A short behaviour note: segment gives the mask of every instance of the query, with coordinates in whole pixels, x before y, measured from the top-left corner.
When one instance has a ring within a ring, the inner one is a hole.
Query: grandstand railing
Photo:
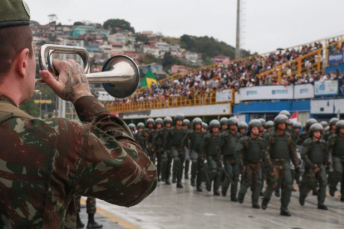
[[[124,112],[143,111],[144,110],[159,109],[191,106],[208,105],[224,103],[229,103],[227,102],[216,102],[216,92],[209,92],[207,93],[196,93],[184,96],[174,96],[166,98],[160,98],[147,101],[139,101],[126,103],[112,104],[108,104],[107,107],[111,112],[115,112],[119,113]]]

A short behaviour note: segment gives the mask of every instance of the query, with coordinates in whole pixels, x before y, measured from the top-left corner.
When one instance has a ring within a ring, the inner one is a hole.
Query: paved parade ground
[[[309,228],[316,229],[342,229],[344,224],[344,203],[339,201],[338,196],[334,197],[327,197],[325,203],[329,207],[328,211],[318,210],[316,196],[309,195],[306,200],[305,206],[301,207],[298,201],[299,192],[293,192],[289,209],[293,217],[284,217],[279,215],[279,211],[280,205],[279,198],[273,196],[270,202],[267,210],[251,209],[250,191],[247,194],[243,204],[230,202],[230,197],[214,196],[203,188],[203,193],[197,193],[187,180],[183,180],[184,189],[177,189],[174,185],[168,186],[163,183],[159,183],[155,191],[141,203],[137,206],[130,208],[124,208],[109,204],[103,201],[97,200],[97,206],[98,210],[96,220],[104,224],[104,228],[159,229],[199,229],[256,228],[305,229]],[[87,223],[86,214],[82,222]]]

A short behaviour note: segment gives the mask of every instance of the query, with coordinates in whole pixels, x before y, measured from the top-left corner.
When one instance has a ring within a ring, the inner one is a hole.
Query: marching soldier
[[[204,132],[208,132],[208,124],[204,122],[202,122],[202,129]]]
[[[220,133],[225,132],[228,128],[228,119],[226,117],[222,117],[220,120]]]
[[[312,118],[307,120],[304,132],[300,134],[297,144],[300,145],[302,145],[305,140],[310,137],[309,128],[310,130],[311,125],[315,124],[316,122],[317,124],[317,120]]]
[[[278,115],[275,119],[275,131],[271,132],[266,138],[266,150],[269,154],[271,161],[276,172],[272,174],[268,174],[268,185],[265,191],[264,196],[262,203],[262,209],[265,210],[271,198],[272,194],[280,182],[282,190],[281,206],[280,214],[284,216],[291,216],[288,210],[288,206],[290,201],[291,193],[293,188],[292,183],[292,177],[290,169],[290,160],[292,160],[295,168],[299,168],[299,160],[296,154],[296,147],[290,135],[286,133],[286,126],[289,119],[284,115]]]
[[[328,155],[327,151],[326,142],[321,139],[323,128],[322,124],[316,123],[310,127],[310,138],[306,139],[303,144],[301,155],[305,163],[305,172],[303,175],[302,183],[301,184],[299,201],[302,206],[305,204],[305,199],[309,191],[313,188],[315,184],[315,180],[319,180],[320,188],[318,194],[318,209],[324,210],[328,210],[327,206],[324,204],[326,196],[326,188],[327,184],[326,169],[325,167],[328,166]]]
[[[183,186],[181,182],[182,178],[183,170],[183,165],[185,158],[185,151],[184,147],[187,145],[185,136],[187,135],[187,130],[186,130],[182,127],[184,118],[184,115],[180,113],[175,116],[175,126],[171,128],[170,129],[167,134],[166,140],[166,144],[165,149],[170,150],[173,160],[173,178],[172,183],[176,183],[177,181],[177,188],[183,188]]]
[[[218,149],[219,144],[220,140],[219,130],[220,126],[220,122],[217,120],[212,120],[210,123],[210,131],[205,135],[203,139],[201,148],[202,152],[202,157],[206,156],[207,163],[203,164],[207,167],[205,168],[206,182],[207,191],[211,191],[211,186],[213,182],[213,192],[215,196],[220,196],[219,190],[218,190],[221,184],[222,167],[221,162],[221,155]]]
[[[300,168],[296,170],[295,169],[293,164],[291,162],[291,168],[293,180],[293,184],[294,183],[294,179],[299,187],[301,184],[300,180],[301,174],[304,170],[304,165],[303,161],[301,157],[301,146],[297,144],[300,133],[302,126],[300,122],[294,122],[293,125],[292,138],[294,142],[296,145],[296,149],[297,155],[300,160]],[[294,188],[293,191],[296,191]]]
[[[204,136],[207,133],[202,130],[202,120],[199,118],[195,118],[192,122],[192,130],[189,131],[187,137],[189,142],[188,143],[191,154],[190,155],[192,163],[191,168],[191,185],[195,187],[195,182],[197,177],[197,190],[198,192],[202,192],[201,184],[202,182],[204,170],[203,166],[204,162],[204,155],[202,158],[201,151],[201,146]]]
[[[261,123],[262,124],[260,128],[259,129],[259,137],[263,138],[263,139],[265,138],[265,134],[266,120],[261,118],[259,119],[258,119]]]
[[[134,135],[135,140],[139,143],[146,155],[148,155],[147,148],[147,142],[148,136],[147,132],[144,132],[144,130],[145,126],[143,122],[139,122],[137,125],[137,131],[136,135]]]
[[[163,141],[160,139],[158,139],[160,141],[157,141],[157,136],[159,131],[161,130],[163,125],[163,121],[160,117],[155,120],[155,124],[156,128],[153,135],[152,147],[151,151],[156,155],[157,159],[157,167],[158,177],[158,181],[160,181],[161,175],[161,159],[162,155]]]
[[[131,131],[131,132],[133,135],[134,136],[136,131],[136,127],[134,123],[130,123],[128,126]]]
[[[262,160],[264,159],[266,165],[270,168],[271,172],[273,172],[273,168],[268,154],[264,149],[264,139],[259,136],[259,129],[262,125],[260,120],[252,120],[249,124],[249,131],[248,135],[241,138],[236,148],[237,155],[240,155],[241,160],[240,164],[242,165],[243,169],[243,182],[239,192],[238,199],[239,203],[243,203],[244,198],[248,188],[251,187],[252,193],[252,208],[260,209],[260,204],[259,206],[258,201],[262,184]]]
[[[329,124],[325,121],[321,121],[320,123],[323,127],[323,135],[321,136],[323,136],[326,130],[329,126]]]
[[[87,210],[88,218],[87,229],[94,229],[101,228],[104,226],[100,224],[99,224],[95,221],[94,216],[96,212],[96,199],[92,197],[87,197],[86,206],[86,212]],[[77,229],[85,227],[80,218],[80,201],[81,197],[80,195],[76,195],[74,199],[77,215]]]
[[[242,136],[246,135],[247,130],[248,126],[246,122],[240,122],[238,125],[238,131],[241,135]]]
[[[238,120],[232,116],[228,121],[229,130],[226,131],[220,134],[220,140],[219,147],[222,157],[223,155],[224,171],[224,178],[222,184],[222,196],[226,196],[230,183],[231,185],[231,201],[237,202],[237,195],[238,181],[240,173],[239,160],[239,155],[236,154],[235,149],[238,142],[241,136],[237,131],[238,124]]]
[[[155,159],[156,157],[155,152],[152,151],[153,145],[154,127],[155,123],[153,119],[151,118],[149,118],[146,123],[147,128],[145,130],[144,128],[143,135],[146,136],[147,136],[146,147],[147,153],[153,163],[154,165],[155,163]]]
[[[343,169],[344,167],[344,121],[342,120],[341,120],[336,123],[337,130],[336,133],[331,135],[328,140],[327,144],[332,157],[332,165],[333,169],[332,178],[330,181],[330,196],[334,196],[336,189],[337,191],[337,186],[338,182],[341,182],[341,201],[344,201],[344,183],[343,185],[344,179]]]
[[[157,150],[162,153],[161,158],[161,181],[165,182],[166,185],[170,185],[170,178],[172,159],[171,154],[168,150],[164,149],[165,144],[166,140],[167,134],[173,123],[173,121],[171,117],[165,117],[163,121],[164,127],[157,131],[156,134],[153,139],[154,145],[154,149]]]
[[[185,172],[184,177],[185,179],[189,179],[189,175],[190,159],[190,152],[187,146],[185,146]],[[190,128],[190,120],[186,119],[183,120],[183,126],[185,130],[186,128],[187,132]]]
[[[333,134],[336,134],[337,133],[337,129],[336,125],[339,120],[338,118],[332,118],[331,120],[330,118],[329,125],[329,130],[326,130],[323,136],[324,140],[327,141],[329,137]]]
[[[266,134],[270,133],[272,131],[274,126],[274,122],[270,120],[271,121],[266,122]]]

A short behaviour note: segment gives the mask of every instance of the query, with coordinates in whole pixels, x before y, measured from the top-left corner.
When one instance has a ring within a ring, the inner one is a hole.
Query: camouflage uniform
[[[147,120],[147,128],[143,130],[142,135],[147,137],[146,142],[146,146],[147,154],[153,163],[154,165],[155,163],[156,155],[154,151],[153,153],[153,139],[155,130],[154,129],[154,120],[150,118],[150,119]],[[153,126],[152,128],[148,127],[149,124],[152,124]]]
[[[302,150],[301,154],[302,158],[305,162],[305,172],[303,175],[300,191],[300,196],[299,200],[301,205],[305,205],[304,204],[308,193],[312,188],[313,190],[317,179],[320,184],[320,189],[318,195],[318,209],[328,210],[324,203],[326,196],[326,189],[327,183],[326,170],[325,166],[329,165],[328,164],[328,155],[327,151],[326,142],[321,139],[317,141],[314,141],[313,138],[309,138],[304,141]],[[319,131],[322,133],[323,129],[322,125],[318,123],[311,125],[311,132],[315,131]]]
[[[2,172],[0,176],[2,199],[0,203],[0,227],[31,228],[76,228],[76,214],[73,196],[77,194],[101,199],[113,204],[124,206],[132,206],[140,202],[156,188],[156,168],[144,154],[139,145],[135,142],[129,129],[123,121],[113,115],[97,100],[91,96],[86,96],[77,100],[74,105],[80,119],[84,124],[79,123],[60,118],[50,119],[46,121],[34,118],[19,109],[9,100],[0,102],[0,138],[5,140],[0,142],[0,165]]]
[[[157,118],[155,121],[156,125],[156,128],[153,134],[152,147],[151,152],[156,155],[157,160],[157,164],[158,180],[159,182],[161,179],[161,172],[162,162],[163,146],[163,142],[161,138],[157,139],[158,132],[162,129],[163,121],[161,118]],[[161,125],[160,129],[158,129],[157,125]]]

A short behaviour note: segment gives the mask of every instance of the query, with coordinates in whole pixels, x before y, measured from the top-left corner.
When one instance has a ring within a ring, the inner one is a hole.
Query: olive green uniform
[[[156,156],[157,160],[157,167],[158,177],[158,181],[162,180],[163,182],[166,179],[161,177],[162,173],[162,156],[164,152],[163,147],[163,141],[164,139],[160,137],[157,136],[159,136],[159,132],[164,129],[160,128],[162,129],[156,130],[154,131],[153,136],[152,145],[152,149],[154,149],[154,151],[153,151]]]
[[[166,140],[167,132],[168,134],[168,129],[164,128],[160,129],[161,130],[156,131],[153,139],[153,146],[156,151],[160,153],[161,153],[161,164],[162,165],[158,166],[158,171],[160,166],[161,175],[161,179],[162,181],[166,181],[169,180],[171,171],[171,165],[172,161],[171,154],[167,152],[169,152],[169,151],[164,149],[164,145]],[[159,160],[158,163],[159,165]]]
[[[222,195],[226,196],[226,194],[231,182],[231,197],[233,200],[237,198],[238,181],[240,173],[240,169],[239,156],[235,150],[241,136],[241,135],[236,132],[233,134],[228,131],[226,131],[220,134],[220,139],[219,148],[223,156],[224,170],[224,178],[222,184]]]
[[[258,201],[262,184],[262,160],[264,160],[266,165],[272,165],[268,154],[264,149],[264,141],[261,137],[253,138],[249,136],[244,136],[246,137],[241,138],[236,148],[236,152],[241,158],[241,165],[245,168],[243,176],[243,182],[240,189],[238,197],[240,203],[242,202],[246,193],[248,188],[251,187],[252,193],[252,205],[258,205]]]
[[[305,173],[303,174],[300,192],[300,199],[304,200],[307,196],[308,192],[314,188],[316,184],[316,180],[320,183],[318,195],[318,206],[324,205],[326,194],[327,179],[326,174],[326,168],[324,167],[328,165],[328,155],[326,146],[326,142],[322,139],[316,142],[311,138],[309,138],[304,141],[301,153],[301,156],[305,163]]]
[[[340,137],[338,134],[334,134],[329,137],[329,138],[327,143],[330,154],[331,152],[332,160],[333,176],[330,182],[330,192],[335,192],[338,182],[341,182],[342,187],[341,188],[341,196],[344,197],[344,190],[343,186],[344,178],[343,167],[344,169],[344,137]]]
[[[191,152],[190,157],[192,162],[191,169],[191,184],[193,185],[195,182],[196,176],[197,178],[197,187],[200,187],[203,178],[204,168],[203,166],[204,162],[204,156],[201,155],[201,145],[206,132],[203,131],[197,132],[193,130],[190,130],[187,135],[188,142],[190,151]]]
[[[220,141],[220,135],[216,136],[209,132],[204,136],[201,147],[202,153],[202,155],[206,155],[207,165],[207,169],[209,170],[204,172],[206,173],[210,172],[210,175],[209,180],[207,183],[207,190],[210,191],[212,182],[214,182],[214,184],[213,189],[214,193],[219,191],[218,190],[221,184],[222,167],[221,162],[221,155],[218,149],[218,148]]]
[[[153,139],[155,130],[153,129],[151,129],[147,128],[143,130],[143,135],[147,135],[146,144],[146,148],[147,154],[153,163],[154,165],[155,163],[155,159],[156,157],[155,152],[152,151],[153,147]]]
[[[288,207],[290,200],[292,189],[293,189],[292,182],[293,181],[292,176],[290,169],[290,160],[292,160],[296,168],[299,166],[299,160],[296,154],[296,146],[292,139],[290,135],[285,132],[281,135],[274,131],[266,136],[266,149],[271,159],[272,164],[275,170],[275,174],[268,174],[268,185],[265,191],[264,196],[263,205],[267,205],[271,198],[273,192],[280,182],[282,190],[281,203],[281,212],[288,212]]]
[[[182,183],[181,182],[183,171],[183,165],[185,158],[185,152],[184,148],[187,144],[186,140],[187,130],[182,127],[179,131],[176,127],[171,127],[171,128],[168,132],[166,138],[165,148],[167,151],[168,149],[171,154],[173,161],[173,180],[176,179],[178,183]]]
[[[88,214],[95,214],[96,212],[96,199],[92,197],[87,197],[86,206],[86,210]],[[75,195],[74,201],[75,203],[76,210],[79,214],[80,212],[80,202],[81,196],[79,195]]]

